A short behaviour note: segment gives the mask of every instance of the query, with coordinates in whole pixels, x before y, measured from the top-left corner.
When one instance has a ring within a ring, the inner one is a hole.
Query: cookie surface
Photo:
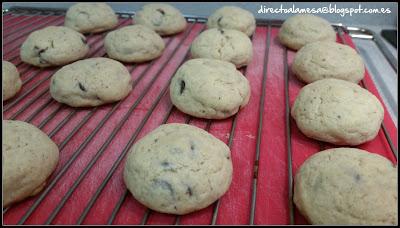
[[[196,37],[191,46],[191,54],[193,58],[206,58],[222,60],[230,62],[236,65],[237,68],[247,65],[251,62],[252,56],[252,45],[251,41],[247,35],[239,31],[231,29],[221,29],[213,28],[207,30],[203,32],[197,37]]]
[[[309,43],[317,41],[329,41],[336,42],[336,34],[333,28],[328,21],[320,17],[312,15],[306,14],[300,14],[288,18],[284,22],[279,32],[278,37],[281,43],[286,46],[292,49],[297,50]]]
[[[20,80],[20,75],[16,67],[12,63],[3,60],[2,63],[2,73],[3,95],[3,99],[4,101],[11,98],[21,89],[22,83],[21,78]]]
[[[120,61],[127,62],[142,62],[154,59],[160,56],[164,50],[165,46],[164,42],[160,36],[152,30],[142,25],[133,25],[121,28],[108,33],[105,38],[104,45],[107,53],[109,57]]]
[[[2,176],[3,180],[3,208],[13,203],[20,201],[41,191],[45,185],[47,179],[55,169],[59,159],[59,151],[57,146],[48,136],[35,126],[21,121],[17,121],[3,120],[3,144],[2,157],[3,161],[2,165],[3,172]]]
[[[397,224],[397,205],[398,201],[397,190],[397,170],[389,160],[379,155],[366,151],[353,148],[336,148],[319,152],[308,158],[300,168],[295,177],[294,194],[294,202],[299,210],[312,224],[327,225],[393,225]]]
[[[63,65],[84,58],[89,50],[89,46],[87,45],[86,38],[81,34],[69,28],[62,26],[49,26],[43,29],[37,30],[31,33],[21,46],[20,53],[21,60],[26,63],[36,66],[43,67]]]
[[[128,155],[123,174],[125,184],[129,190],[136,199],[147,207],[159,212],[174,214],[186,214],[207,207],[223,195],[228,189],[230,185],[232,177],[232,163],[228,146],[207,132],[199,128],[184,124],[174,124],[163,124],[148,134],[137,142],[131,149]]]
[[[254,33],[256,25],[255,23],[255,19],[252,13],[239,7],[233,6],[225,6],[218,9],[211,15],[209,17],[207,21],[207,28],[219,28],[232,29],[240,31],[244,33],[248,36],[250,36]]]
[[[132,89],[132,82],[130,74],[126,67],[119,62],[111,59],[99,57],[81,60],[63,67],[52,76],[50,86],[50,93],[53,98],[59,102],[67,104],[73,107],[81,107],[96,106],[117,101],[126,97]]]
[[[134,23],[137,24],[143,25],[153,30],[161,35],[170,35],[175,34],[181,32],[185,29],[187,24],[186,20],[178,9],[168,4],[160,3],[153,3],[144,5],[142,9],[136,13],[134,19]]]
[[[211,59],[203,59],[199,58],[190,60],[186,62],[178,69],[171,82],[170,87],[170,94],[172,103],[181,111],[190,115],[201,118],[214,119],[220,119],[227,118],[237,113],[239,109],[243,107],[248,103],[250,95],[250,86],[248,80],[237,70],[233,64],[223,61]]]
[[[65,19],[65,26],[70,28],[81,33],[96,33],[112,29],[117,25],[118,21],[118,17],[110,6],[105,3],[76,3],[68,9]]]
[[[349,46],[333,42],[321,41],[323,42],[313,42],[302,47],[296,54],[292,66],[292,70],[300,80],[309,83],[326,78],[335,78],[357,83],[364,77],[365,70],[363,61],[360,55],[358,55],[356,51]]]
[[[347,81],[336,79],[322,79],[307,85],[301,89],[292,107],[291,114],[300,130],[308,137],[338,145],[357,145],[374,139],[378,133],[383,119],[384,110],[378,99],[372,94],[358,85]]]

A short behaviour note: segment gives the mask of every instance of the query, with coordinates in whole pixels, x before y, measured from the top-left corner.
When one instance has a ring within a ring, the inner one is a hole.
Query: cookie
[[[22,61],[29,64],[40,67],[45,67],[63,65],[67,64],[80,59],[84,58],[89,51],[89,47],[85,37],[81,34],[69,28],[62,26],[48,26],[48,27],[32,32],[23,43],[20,49],[20,56]]]
[[[317,41],[327,41],[336,42],[336,34],[329,22],[324,19],[320,17],[308,14],[300,14],[290,17],[285,20],[280,29],[278,36],[280,42],[284,45],[292,49],[297,50],[309,43]]]
[[[44,133],[36,127],[30,124],[20,121],[3,120],[3,147],[2,152],[3,208],[7,207],[11,204],[22,200],[30,196],[36,195],[44,188],[47,179],[55,169],[59,159],[59,151],[57,145]]]
[[[152,4],[147,4],[143,6],[141,10],[136,13],[134,17],[134,23],[136,24],[143,25],[153,30],[162,36],[166,35],[170,35],[179,33],[185,30],[187,24],[186,20],[183,16],[179,10],[168,4],[160,3],[150,3]]]
[[[20,80],[20,75],[16,67],[11,63],[3,60],[2,63],[2,71],[3,97],[3,101],[7,100],[11,98],[21,89],[22,83],[21,78]]]
[[[337,79],[322,79],[307,85],[301,89],[292,107],[291,114],[300,130],[308,137],[338,145],[358,145],[371,140],[375,138],[380,128],[383,118],[384,110],[380,102],[375,96],[365,89],[354,83]]]
[[[302,81],[309,83],[326,78],[335,78],[357,83],[364,77],[365,70],[363,61],[360,55],[358,55],[356,51],[349,46],[333,42],[321,41],[317,41],[303,46],[296,54],[292,66],[293,73]]]
[[[193,58],[206,58],[222,60],[230,62],[236,65],[237,68],[247,65],[251,62],[252,56],[252,45],[251,41],[247,35],[239,31],[231,29],[221,29],[213,28],[207,30],[203,32],[197,37],[196,37],[191,46],[191,54]]]
[[[51,79],[50,89],[50,93],[53,98],[59,102],[74,107],[83,107],[96,106],[121,100],[127,96],[132,89],[132,84],[131,75],[124,65],[117,61],[106,58],[98,57],[81,60],[63,67],[54,74]]]
[[[165,46],[163,39],[156,33],[152,30],[142,25],[133,25],[131,26],[127,26],[110,32],[106,35],[104,45],[108,56],[114,59],[125,62],[134,62],[136,63],[148,61],[156,58],[160,56],[164,50]]]
[[[379,155],[362,150],[353,148],[336,148],[323,151],[315,154],[306,160],[300,168],[295,177],[294,194],[294,202],[297,207],[310,223],[320,225],[393,225],[397,224],[397,207],[398,203],[397,188],[397,170],[389,160]]]
[[[232,178],[232,163],[228,146],[221,141],[202,129],[190,125],[173,123],[162,125],[145,136],[141,139],[130,149],[124,169],[123,178],[128,189],[136,199],[147,207],[158,212],[182,215],[202,209],[210,205],[223,195],[229,188]]]
[[[243,107],[248,103],[250,95],[250,86],[248,80],[237,70],[233,64],[223,61],[211,59],[204,59],[200,58],[190,60],[184,63],[177,71],[173,77],[170,86],[170,95],[172,103],[181,111],[190,115],[201,118],[214,119],[222,119],[227,118],[237,113],[239,109]]]
[[[118,25],[118,17],[110,6],[105,3],[76,3],[68,9],[65,18],[65,26],[70,28],[81,33],[96,33],[106,31],[111,29]]]
[[[250,36],[254,33],[256,26],[256,22],[254,17],[252,13],[239,7],[233,6],[225,6],[218,9],[211,15],[209,17],[207,21],[207,28],[217,28],[232,29],[240,31],[244,33],[248,36]]]

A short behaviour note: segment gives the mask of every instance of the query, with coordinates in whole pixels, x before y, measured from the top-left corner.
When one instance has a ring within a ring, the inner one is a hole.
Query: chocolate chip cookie
[[[132,89],[132,82],[130,74],[126,67],[119,62],[108,58],[98,57],[100,58],[92,58],[81,60],[63,67],[52,76],[50,86],[50,93],[53,98],[59,102],[67,104],[73,107],[85,107],[96,106],[117,101],[126,97]]]
[[[47,179],[55,169],[59,159],[59,151],[57,145],[44,133],[39,129],[31,124],[20,121],[3,120],[3,139],[2,160],[3,200],[3,209],[11,204],[22,200],[30,196],[36,195],[44,188]]]
[[[250,95],[250,86],[248,80],[236,69],[234,65],[228,62],[219,60],[198,58],[190,60],[186,62],[178,69],[171,82],[170,87],[170,94],[172,103],[181,111],[190,115],[201,118],[214,119],[222,119],[227,118],[237,113],[239,109],[244,107],[248,103]]]
[[[251,41],[247,35],[239,31],[231,29],[225,29],[213,28],[207,30],[203,32],[197,37],[196,37],[191,46],[191,54],[193,58],[206,58],[222,60],[230,62],[236,65],[237,68],[247,65],[251,62],[253,49]]]
[[[326,78],[335,78],[357,83],[364,77],[365,69],[363,61],[360,55],[352,48],[346,45],[328,41],[317,41],[303,46],[296,54],[292,66],[292,70],[299,79],[307,83]]]
[[[12,63],[3,60],[2,63],[2,71],[3,99],[4,101],[9,99],[13,97],[21,88],[22,84],[19,73],[16,67]]]
[[[81,33],[96,33],[105,31],[114,28],[118,23],[118,17],[110,6],[105,3],[76,3],[68,9],[65,18],[65,26],[70,28]]]
[[[307,85],[301,89],[292,107],[291,114],[300,130],[308,137],[338,145],[358,145],[371,140],[375,138],[379,130],[383,120],[384,110],[382,104],[375,96],[365,89],[354,83],[342,80],[332,78],[319,80]]]
[[[187,24],[185,19],[179,10],[172,6],[168,4],[160,3],[152,3],[144,5],[142,9],[136,13],[134,19],[134,23],[137,24],[143,25],[153,30],[162,36],[166,35],[170,35],[182,32],[186,27]]]
[[[125,62],[133,62],[135,63],[148,61],[159,57],[162,53],[165,47],[164,41],[162,39],[157,33],[143,25],[134,25],[130,26],[126,26],[108,33],[105,39],[104,44],[107,54],[110,58]]]
[[[20,50],[20,56],[22,61],[29,64],[40,67],[44,67],[64,65],[80,59],[84,58],[89,51],[89,45],[88,45],[85,37],[81,34],[69,28],[62,26],[48,26],[48,27],[32,32],[23,43]]]
[[[162,125],[145,136],[132,146],[129,152],[126,162],[123,175],[125,184],[136,200],[155,211],[166,213],[182,215],[202,209],[210,205],[223,195],[228,189],[230,185],[232,177],[232,163],[228,146],[207,132],[201,129],[190,125],[173,123]]]
[[[207,28],[215,28],[234,29],[242,32],[249,36],[250,36],[254,33],[256,26],[255,18],[252,13],[239,7],[233,6],[225,6],[218,9],[212,14],[209,17],[207,21]]]
[[[313,155],[305,161],[298,171],[295,177],[294,194],[294,202],[299,210],[307,219],[311,223],[317,225],[396,225],[398,218],[397,207],[398,209],[397,169],[389,160],[377,154],[354,148],[336,148],[322,151]]]
[[[308,14],[300,14],[290,17],[285,20],[280,29],[278,36],[279,39],[282,44],[292,49],[297,50],[309,43],[317,41],[327,41],[336,42],[336,34],[333,28],[328,21],[320,17]]]

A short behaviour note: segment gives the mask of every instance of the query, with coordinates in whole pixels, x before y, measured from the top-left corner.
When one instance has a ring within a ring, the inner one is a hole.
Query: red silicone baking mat
[[[48,181],[45,189],[37,195],[3,210],[4,224],[190,224],[290,224],[289,169],[288,153],[292,155],[293,175],[306,158],[330,145],[306,138],[297,128],[293,120],[286,122],[285,89],[285,76],[288,76],[288,88],[290,107],[303,84],[289,71],[295,52],[286,50],[277,40],[278,27],[258,26],[252,38],[254,55],[251,64],[242,70],[251,84],[251,97],[248,105],[233,117],[218,121],[210,121],[187,116],[172,106],[168,90],[169,82],[175,71],[189,57],[188,52],[191,42],[204,29],[204,24],[191,21],[185,31],[177,35],[164,38],[166,49],[161,57],[150,62],[141,64],[126,64],[134,81],[134,88],[128,97],[123,101],[94,108],[71,108],[52,99],[48,89],[50,76],[60,67],[41,69],[22,63],[19,57],[19,48],[30,32],[49,25],[63,25],[64,16],[24,16],[7,14],[3,18],[3,59],[16,64],[23,81],[23,88],[14,98],[3,103],[3,119],[14,119],[29,122],[39,127],[51,137],[60,148],[60,161],[55,171]],[[122,172],[126,153],[133,143],[164,122],[185,122],[205,129],[231,147],[234,171],[232,183],[228,191],[219,201],[200,211],[182,216],[167,215],[148,210],[128,193],[122,179]],[[383,155],[396,163],[396,159],[392,152],[382,128],[373,141],[358,146],[363,149]],[[104,34],[87,35],[91,50],[89,56],[106,56],[103,46]],[[386,111],[383,124],[397,149],[397,129]],[[378,91],[367,72],[364,83],[371,92],[379,97]],[[295,224],[308,224],[298,211],[294,210]],[[131,24],[131,20],[120,18],[119,27]],[[351,38],[345,34],[344,38],[352,46]],[[288,138],[286,128],[290,124],[291,134]],[[291,151],[289,151],[287,142],[291,142]]]

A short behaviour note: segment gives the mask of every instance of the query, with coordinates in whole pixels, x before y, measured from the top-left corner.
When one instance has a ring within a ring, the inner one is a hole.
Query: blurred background
[[[287,2],[260,3],[252,2],[210,2],[206,3],[200,2],[169,2],[184,14],[208,17],[213,11],[222,6],[227,5],[235,5],[248,10],[254,14],[256,18],[277,19],[285,19],[292,14],[257,14],[262,5],[273,8],[278,8],[282,7],[287,9],[293,6],[300,8],[311,8],[328,7],[331,3],[331,7],[342,8],[351,8],[358,9],[359,5],[363,8],[373,9],[388,8],[390,9],[391,13],[387,14],[359,14],[347,15],[343,17],[337,14],[315,14],[325,18],[333,23],[337,23],[341,22],[350,25],[373,25],[377,26],[381,25],[392,26],[392,27],[397,26],[397,18],[398,4],[394,2],[377,2],[373,3],[363,2],[327,2],[323,3],[313,2],[303,2],[299,3]],[[3,3],[3,8],[8,8],[12,6],[27,6],[40,7],[63,8],[67,8],[73,4],[68,2],[60,3],[50,3],[52,2],[37,3],[11,2]],[[116,11],[137,11],[147,2],[133,2],[129,3],[125,2],[106,2]]]

